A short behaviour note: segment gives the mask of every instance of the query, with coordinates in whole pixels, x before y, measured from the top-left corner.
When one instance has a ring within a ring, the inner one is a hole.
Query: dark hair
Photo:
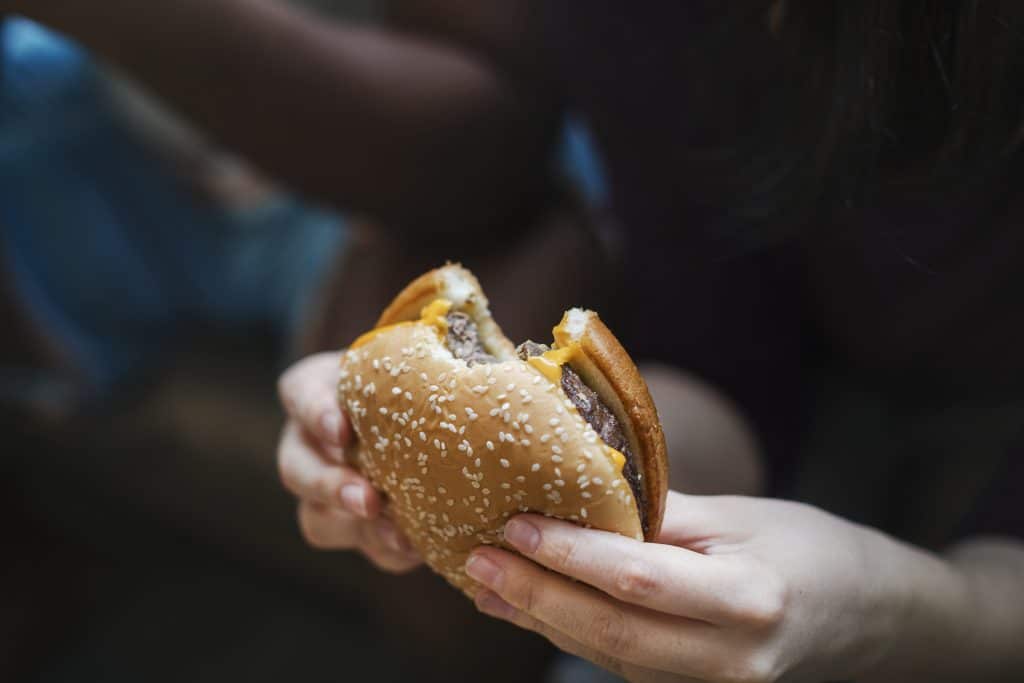
[[[1016,157],[1024,132],[1024,2],[1009,0],[774,0],[746,3],[729,19],[761,26],[761,39],[745,56],[770,52],[777,61],[779,80],[752,129],[747,144],[740,140],[727,155],[745,170],[733,178],[735,211],[754,216],[774,215],[824,200],[846,206],[869,205],[880,188],[897,184],[906,192],[968,193],[998,172],[1003,174]]]

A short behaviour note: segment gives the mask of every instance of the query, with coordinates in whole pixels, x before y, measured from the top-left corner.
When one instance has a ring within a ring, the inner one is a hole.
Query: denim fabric
[[[173,172],[124,126],[111,104],[103,77],[89,57],[71,43],[26,20],[10,19],[0,30],[0,240],[16,290],[37,325],[63,348],[100,394],[149,364],[172,343],[181,323],[198,321],[240,325],[269,325],[284,335],[295,325],[308,295],[344,243],[345,230],[342,218],[282,195],[250,211],[230,210],[196,198]]]

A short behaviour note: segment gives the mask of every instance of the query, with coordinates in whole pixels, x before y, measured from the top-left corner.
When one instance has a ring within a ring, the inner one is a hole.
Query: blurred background
[[[57,34],[14,16],[0,28],[0,218],[2,267],[0,274],[0,421],[4,429],[0,506],[5,559],[0,580],[0,681],[407,680],[541,680],[553,655],[545,641],[478,616],[471,604],[426,571],[398,578],[380,574],[355,555],[311,551],[298,536],[293,500],[278,483],[274,451],[283,420],[275,395],[276,378],[289,362],[314,350],[338,348],[367,326],[405,280],[436,264],[431,256],[406,253],[365,220],[304,202],[213,145],[156,101]],[[535,226],[548,242],[543,252],[560,261],[559,287],[595,303],[601,293],[572,265],[600,251],[595,214],[578,199],[595,191],[594,169],[579,136],[569,132],[563,169],[576,187]],[[530,256],[511,252],[498,259],[467,253],[512,337],[543,336],[561,313],[562,300],[524,313],[514,303],[548,287]],[[347,19],[373,21],[372,0],[309,0],[317,9]],[[359,292],[341,308],[336,292]]]

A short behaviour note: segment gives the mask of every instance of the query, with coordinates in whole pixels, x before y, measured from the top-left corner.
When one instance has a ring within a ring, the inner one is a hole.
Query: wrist
[[[954,565],[935,555],[907,545],[874,530],[864,529],[868,536],[872,570],[867,576],[870,610],[875,616],[868,621],[857,680],[865,682],[905,681],[924,677],[937,681],[970,679],[973,668],[967,655],[974,647],[972,619],[976,616],[972,607],[970,581]]]

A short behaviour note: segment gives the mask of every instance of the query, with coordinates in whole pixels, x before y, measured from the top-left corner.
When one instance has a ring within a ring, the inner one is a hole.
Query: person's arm
[[[543,164],[557,119],[556,106],[538,89],[522,85],[529,79],[507,77],[483,51],[391,31],[338,25],[281,2],[270,0],[100,0],[84,3],[61,0],[0,0],[0,8],[21,12],[70,35],[133,76],[227,146],[239,152],[268,173],[315,197],[401,225],[414,224],[422,232],[477,226],[510,217],[532,203],[543,192]]]
[[[767,682],[839,680],[878,681],[1015,681],[1024,679],[1024,599],[1024,544],[1011,539],[968,542],[945,557],[932,555],[805,505],[757,498],[687,496],[671,493],[659,542],[646,543],[533,515],[517,516],[506,525],[504,537],[523,557],[491,547],[478,548],[467,563],[467,573],[487,588],[476,597],[480,610],[545,635],[558,646],[620,672],[632,680],[678,680]]]
[[[946,681],[1024,681],[1024,544],[1012,538],[979,538],[966,540],[940,558],[903,547],[904,611],[885,655],[859,679],[865,683],[915,680]]]

